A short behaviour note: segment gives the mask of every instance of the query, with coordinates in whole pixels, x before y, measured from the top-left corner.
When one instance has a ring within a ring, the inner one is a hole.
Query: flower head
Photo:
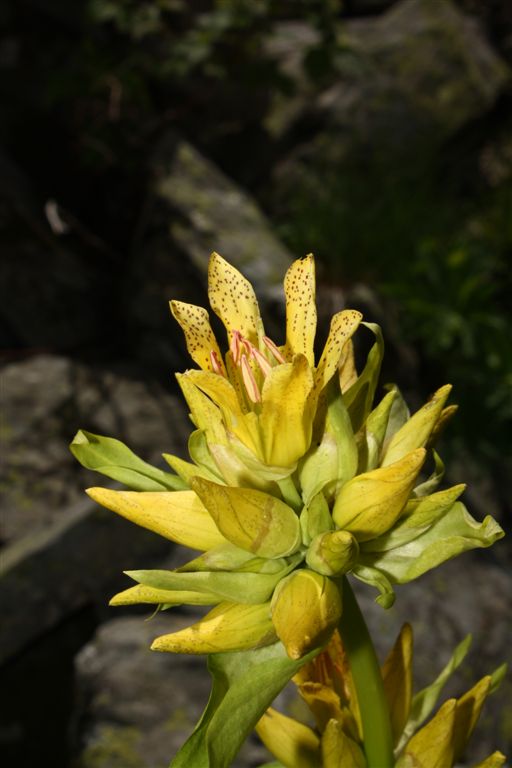
[[[377,337],[362,371],[357,373],[351,340],[362,319],[359,311],[343,310],[333,317],[326,342],[318,361],[313,353],[316,324],[314,260],[311,255],[292,264],[285,277],[286,338],[281,347],[267,337],[251,283],[216,253],[212,255],[209,270],[209,302],[225,326],[227,338],[224,348],[215,338],[206,309],[176,301],[171,302],[172,313],[184,331],[188,351],[198,368],[177,375],[196,429],[189,439],[190,461],[164,454],[175,475],[148,466],[117,441],[80,432],[71,448],[83,464],[121,481],[134,490],[89,489],[91,498],[135,523],[202,553],[175,571],[130,571],[136,584],[113,598],[112,604],[150,603],[166,608],[183,603],[212,606],[210,612],[194,626],[156,639],[154,649],[198,653],[254,648],[281,640],[292,659],[328,642],[341,616],[342,608],[338,579],[347,572],[379,589],[379,602],[388,607],[394,599],[393,584],[409,581],[443,561],[473,547],[490,545],[504,533],[490,516],[478,525],[458,500],[464,485],[438,491],[444,468],[432,444],[454,407],[445,405],[451,387],[443,387],[411,417],[396,386],[374,404],[383,352],[382,336],[377,325],[363,324]],[[434,461],[434,473],[427,478],[421,476],[428,461]],[[337,743],[342,737],[335,728],[329,737]]]

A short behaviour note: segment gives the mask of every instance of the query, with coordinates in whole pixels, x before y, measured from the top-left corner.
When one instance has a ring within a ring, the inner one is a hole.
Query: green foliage
[[[321,188],[305,179],[291,194],[281,221],[281,232],[294,252],[303,252],[315,244],[316,254],[324,264],[328,279],[350,284],[361,280],[375,286],[397,310],[403,339],[421,349],[425,357],[423,375],[424,394],[428,394],[440,377],[452,383],[461,412],[450,427],[452,451],[464,442],[481,459],[493,459],[506,453],[512,420],[512,354],[510,350],[510,293],[512,288],[509,261],[512,251],[512,182],[505,181],[494,189],[469,190],[463,196],[453,183],[457,176],[438,178],[439,160],[404,162],[401,166],[395,157],[396,164],[377,160],[354,162],[342,178],[326,171]]]

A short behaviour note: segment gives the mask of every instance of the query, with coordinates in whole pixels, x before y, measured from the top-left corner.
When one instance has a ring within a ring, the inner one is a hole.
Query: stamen
[[[238,365],[240,361],[242,336],[238,330],[233,330],[230,342],[230,349],[234,363]]]
[[[213,371],[217,374],[224,376],[224,371],[218,356],[215,350],[210,350],[210,359]]]
[[[261,395],[252,370],[245,354],[242,354],[241,359],[241,368],[243,381],[248,395],[250,399],[253,403],[261,403]]]
[[[264,335],[263,341],[271,353],[277,361],[282,364],[287,363],[284,357],[274,342],[268,337]]]
[[[251,345],[251,355],[255,361],[256,361],[264,375],[267,376],[271,372],[272,368],[270,364],[267,360],[258,349]]]

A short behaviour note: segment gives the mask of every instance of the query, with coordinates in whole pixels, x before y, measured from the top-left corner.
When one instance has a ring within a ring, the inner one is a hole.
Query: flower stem
[[[368,629],[354,594],[347,578],[343,577],[342,587],[343,613],[339,628],[345,650],[347,654],[356,690],[362,724],[364,748],[368,768],[393,768],[395,762],[393,754],[393,745],[389,709],[385,693],[379,664]]]
[[[303,504],[302,500],[290,475],[287,477],[277,481],[280,490],[284,501],[298,513],[302,510]]]

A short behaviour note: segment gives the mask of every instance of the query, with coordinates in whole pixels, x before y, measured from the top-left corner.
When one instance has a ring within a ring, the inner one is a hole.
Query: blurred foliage
[[[343,177],[324,177],[322,188],[304,196],[299,192],[291,201],[280,231],[293,250],[301,253],[312,243],[326,270],[328,279],[346,285],[360,281],[376,287],[396,308],[403,341],[415,345],[421,360],[421,383],[425,394],[434,390],[440,379],[454,383],[454,401],[459,403],[462,411],[449,428],[454,452],[462,443],[481,460],[508,456],[512,423],[512,362],[510,297],[512,293],[512,179],[506,179],[494,188],[466,189],[464,194],[454,186],[454,178],[461,182],[458,173],[442,174],[444,165],[431,159],[427,166],[394,166],[354,167]]]

